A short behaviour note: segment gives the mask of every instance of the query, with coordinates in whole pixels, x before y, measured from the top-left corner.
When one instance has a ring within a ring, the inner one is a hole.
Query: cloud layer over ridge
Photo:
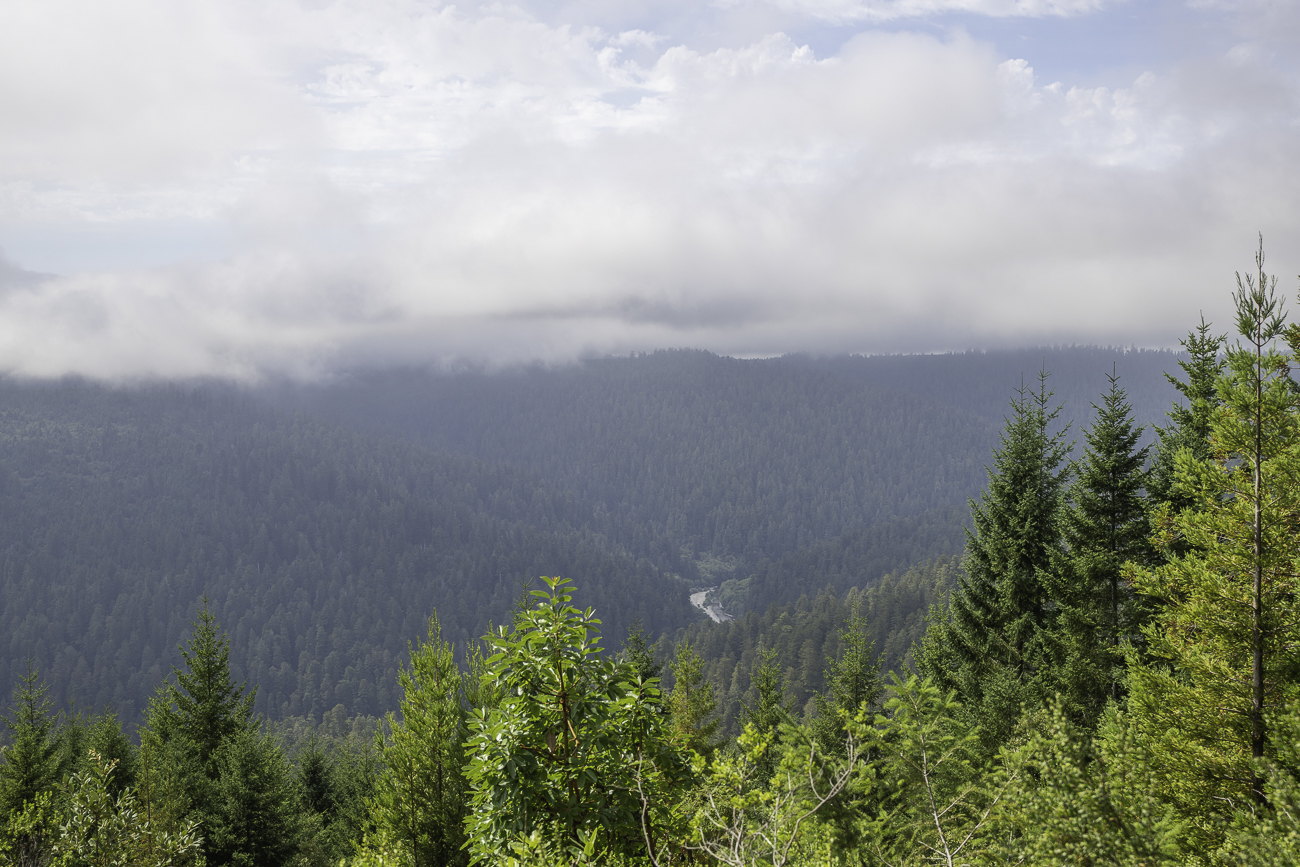
[[[1258,230],[1290,296],[1300,262],[1300,71],[1287,48],[1300,36],[1300,13],[1283,3],[1056,0],[732,0],[714,3],[535,3],[319,2],[14,0],[0,15],[0,295],[0,368],[28,375],[86,374],[101,377],[315,375],[341,366],[457,358],[504,362],[689,345],[744,356],[799,351],[924,351],[1051,341],[1171,345],[1203,311],[1226,325],[1231,272],[1248,268]],[[1107,54],[1108,37],[1144,48]]]

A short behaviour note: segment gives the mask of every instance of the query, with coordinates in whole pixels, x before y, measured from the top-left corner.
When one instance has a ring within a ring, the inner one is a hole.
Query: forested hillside
[[[1135,419],[1147,424],[1161,421],[1175,394],[1162,373],[1176,368],[1174,353],[1112,350],[1089,347],[943,355],[740,360],[698,351],[668,351],[628,358],[595,359],[572,367],[443,373],[420,371],[359,373],[320,387],[288,387],[268,391],[269,398],[357,429],[388,433],[438,449],[528,468],[609,517],[627,548],[652,551],[662,567],[682,571],[673,551],[654,546],[661,540],[685,548],[688,554],[740,559],[748,565],[877,524],[966,503],[985,483],[984,469],[1015,387],[1048,369],[1064,421],[1087,423],[1114,364],[1136,403]]]
[[[265,714],[318,720],[341,704],[348,715],[380,713],[394,706],[393,681],[408,645],[435,607],[457,648],[507,615],[523,581],[556,574],[577,577],[615,644],[635,619],[652,639],[698,620],[686,601],[687,588],[722,584],[717,596],[735,613],[756,613],[831,589],[839,597],[922,561],[956,554],[1013,386],[1045,364],[1080,418],[1114,362],[1143,406],[1168,402],[1159,366],[1174,366],[1171,354],[1075,349],[932,357],[736,360],[688,350],[550,369],[357,374],[330,385],[265,388],[255,393],[216,384],[118,388],[74,382],[0,385],[0,674],[13,683],[30,659],[48,676],[57,706],[91,709],[110,704],[128,721],[138,720],[149,693],[177,660],[175,648],[202,595],[231,632],[233,671],[258,686],[257,709]]]
[[[960,568],[958,556],[926,561],[902,572],[890,572],[865,587],[839,588],[829,582],[821,591],[809,591],[791,603],[770,605],[723,624],[698,623],[678,633],[664,650],[665,657],[686,642],[701,657],[703,680],[711,685],[719,706],[720,734],[737,735],[744,707],[756,707],[759,697],[753,674],[766,651],[785,674],[785,701],[799,712],[813,713],[812,699],[826,691],[826,661],[840,658],[845,653],[840,632],[854,616],[860,617],[882,672],[898,671],[910,666],[912,647],[925,633],[925,619],[932,606],[942,603],[953,586]],[[670,673],[665,683],[674,684]]]
[[[124,720],[137,721],[148,697],[179,660],[175,650],[202,595],[232,632],[234,672],[258,687],[257,710],[272,715],[319,716],[341,703],[349,713],[378,714],[393,707],[397,671],[435,607],[458,646],[507,618],[523,581],[550,573],[582,574],[613,635],[634,617],[654,632],[681,627],[691,616],[683,583],[603,543],[572,498],[549,489],[527,471],[431,453],[403,443],[367,437],[280,414],[224,388],[119,390],[73,383],[0,387],[0,676],[13,684],[31,659],[49,680],[58,706],[95,710],[111,704]]]
[[[1242,342],[1230,347],[1205,327],[1189,336],[1167,421],[1154,442],[1113,374],[1079,427],[1069,430],[1045,369],[1016,385],[982,466],[979,496],[964,509],[941,471],[907,496],[880,461],[942,469],[945,434],[957,456],[989,421],[959,384],[949,407],[872,385],[875,451],[862,450],[846,414],[780,408],[691,437],[636,440],[640,415],[626,413],[622,452],[596,403],[568,430],[567,464],[433,451],[399,425],[333,413],[364,433],[281,411],[225,388],[116,391],[79,385],[5,388],[0,428],[5,618],[12,645],[54,658],[21,666],[7,723],[12,741],[0,762],[0,859],[77,864],[110,854],[122,864],[308,865],[814,865],[950,863],[1292,865],[1300,852],[1296,646],[1297,385],[1300,326],[1286,327],[1260,277],[1236,298]],[[797,481],[814,444],[847,465],[727,515],[740,528],[775,507],[771,525],[806,529],[773,547],[678,534],[672,509],[707,505],[716,492],[660,470],[727,452],[753,492]],[[666,520],[638,535],[627,528],[637,509],[576,484],[586,454],[607,484],[653,445],[659,449],[629,485],[652,494]],[[56,715],[47,682],[64,703],[87,683],[128,714],[137,707],[110,690],[125,673],[151,700],[134,744],[116,715]],[[786,403],[869,371],[862,361],[786,360]],[[719,625],[686,608],[687,587],[708,580],[741,617]],[[583,371],[414,378],[444,388],[537,375],[537,394]],[[866,467],[899,508],[870,519],[850,477]],[[179,669],[168,678],[153,647],[184,619]],[[827,492],[839,532],[814,531],[817,492]],[[520,598],[518,579],[548,572],[579,574],[583,584],[553,577]],[[732,362],[690,353],[665,355],[668,364]],[[402,653],[400,629],[425,636]]]

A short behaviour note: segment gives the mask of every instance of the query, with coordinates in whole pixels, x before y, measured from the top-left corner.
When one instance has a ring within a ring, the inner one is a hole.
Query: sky
[[[929,352],[1065,343],[1172,347],[1204,316],[1228,330],[1236,272],[1252,273],[1260,233],[1279,291],[1295,307],[1300,248],[1300,2],[1268,0],[534,0],[448,4],[410,0],[7,0],[0,8],[0,369],[19,376],[82,375],[102,379],[319,377],[360,366],[466,361],[499,365],[690,346],[748,358],[795,352]]]

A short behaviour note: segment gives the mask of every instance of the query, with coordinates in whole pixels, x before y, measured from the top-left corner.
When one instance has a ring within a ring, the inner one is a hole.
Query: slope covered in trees
[[[35,863],[231,864],[464,865],[712,865],[944,864],[1290,865],[1300,862],[1297,758],[1300,682],[1296,672],[1296,491],[1300,489],[1300,326],[1286,325],[1259,253],[1257,275],[1239,281],[1236,343],[1193,333],[1177,391],[1195,399],[1160,433],[1153,461],[1127,394],[1114,375],[1098,398],[1077,462],[1069,462],[1047,374],[1016,392],[965,537],[963,558],[939,558],[842,590],[881,568],[872,548],[889,540],[917,555],[927,533],[870,526],[764,560],[740,583],[779,588],[801,568],[831,576],[824,589],[720,625],[697,621],[656,647],[632,629],[618,654],[604,651],[598,617],[568,580],[548,578],[460,660],[436,615],[397,680],[401,714],[385,717],[370,748],[348,741],[340,710],[310,737],[311,719],[284,724],[296,742],[292,760],[253,715],[254,699],[231,672],[232,647],[205,604],[191,624],[174,680],[157,685],[137,750],[111,715],[85,722],[55,718],[41,679],[30,668],[18,683],[7,722],[13,742],[0,764],[0,857]],[[713,551],[699,563],[715,576],[728,554]],[[375,730],[374,720],[354,719],[351,731]],[[579,538],[602,542],[589,523]]]
[[[148,696],[176,660],[174,650],[200,596],[210,596],[213,611],[232,631],[234,669],[240,678],[259,684],[258,710],[273,715],[319,716],[341,703],[351,713],[378,714],[393,707],[396,671],[432,609],[442,611],[448,635],[459,645],[506,617],[523,581],[550,572],[583,574],[614,634],[635,617],[655,632],[679,627],[692,619],[683,584],[603,542],[573,500],[551,490],[525,471],[446,456],[276,413],[227,390],[162,388],[125,391],[75,384],[0,388],[0,677],[14,683],[31,657],[48,678],[57,707],[97,709],[110,703],[125,720],[138,720]]]
[[[595,359],[570,367],[440,373],[414,370],[359,373],[319,387],[290,387],[268,391],[268,398],[354,428],[390,434],[434,448],[527,468],[609,518],[623,544],[680,573],[699,554],[738,559],[746,566],[880,523],[965,504],[984,485],[984,466],[1002,423],[1011,388],[1047,367],[1066,417],[1084,423],[1115,362],[1145,424],[1163,418],[1174,393],[1161,372],[1176,367],[1173,353],[1079,348],[1048,348],[1040,350],[943,355],[739,360],[699,351],[668,351],[628,358]],[[684,546],[687,563],[676,560]]]
[[[759,612],[832,586],[840,596],[919,561],[959,551],[967,495],[975,494],[1001,409],[981,409],[947,380],[950,366],[965,369],[995,356],[912,359],[922,373],[902,375],[903,359],[737,361],[695,352],[674,352],[559,369],[447,375],[389,374],[277,395],[334,423],[267,405],[266,397],[216,385],[116,389],[79,383],[5,383],[0,393],[0,677],[21,676],[29,655],[48,676],[57,707],[113,707],[126,720],[139,720],[151,685],[169,670],[181,631],[204,592],[231,633],[237,674],[259,684],[258,710],[316,720],[341,703],[349,714],[377,715],[394,706],[393,678],[409,640],[435,606],[456,646],[506,616],[520,581],[543,574],[579,575],[614,637],[635,618],[652,637],[694,621],[684,596],[688,587],[724,583],[723,596],[735,609]],[[1153,356],[1129,352],[1120,361],[1144,370]],[[999,364],[1042,363],[1041,358],[997,356]],[[1093,363],[1104,351],[1061,353]]]
[[[838,658],[843,652],[840,630],[855,617],[860,617],[866,638],[873,644],[873,655],[885,673],[910,667],[912,648],[923,636],[931,606],[941,604],[955,583],[961,566],[958,556],[930,559],[902,572],[890,572],[864,586],[851,586],[843,592],[831,583],[788,604],[773,603],[760,612],[751,611],[726,624],[696,623],[673,636],[672,646],[690,645],[702,660],[701,671],[717,699],[722,732],[737,735],[743,707],[754,704],[758,694],[753,675],[765,651],[784,674],[786,699],[795,709],[810,710],[814,697],[826,690],[826,661]],[[665,682],[671,685],[674,679],[668,674]]]

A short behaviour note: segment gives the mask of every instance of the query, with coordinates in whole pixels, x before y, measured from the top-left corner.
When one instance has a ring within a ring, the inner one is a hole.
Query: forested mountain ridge
[[[1161,423],[1175,393],[1162,374],[1177,367],[1172,352],[1070,347],[925,356],[735,359],[695,350],[664,351],[627,358],[601,358],[566,367],[440,373],[420,370],[361,372],[321,386],[289,386],[265,391],[269,399],[356,429],[387,433],[438,449],[528,468],[608,517],[628,548],[651,553],[661,567],[683,571],[674,543],[690,553],[739,558],[752,563],[885,521],[967,503],[984,485],[986,464],[1015,388],[1045,368],[1063,406],[1062,419],[1085,424],[1114,364],[1134,399],[1139,423]]]
[[[202,601],[186,633],[181,670],[157,686],[135,748],[114,716],[57,718],[36,670],[19,677],[8,724],[14,737],[0,764],[0,798],[13,809],[0,836],[0,855],[114,848],[130,863],[276,864],[350,865],[554,863],[780,865],[931,862],[1279,865],[1298,863],[1300,828],[1295,819],[1300,713],[1295,675],[1295,502],[1298,327],[1285,327],[1267,290],[1261,275],[1235,298],[1244,342],[1226,347],[1205,325],[1189,336],[1173,403],[1154,449],[1116,375],[1094,400],[1099,410],[1070,433],[1045,369],[1013,391],[977,497],[964,509],[940,483],[934,506],[806,539],[790,550],[697,548],[666,523],[643,538],[679,547],[678,557],[747,611],[722,625],[687,611],[681,629],[644,617],[645,631],[602,630],[592,607],[625,620],[683,594],[687,582],[660,569],[625,530],[628,516],[530,465],[435,453],[417,445],[284,414],[224,389],[119,392],[64,386],[0,419],[0,445],[10,444],[0,483],[10,514],[63,524],[70,533],[33,535],[45,570],[119,536],[118,559],[140,526],[161,539],[137,571],[170,557],[191,573],[210,560],[224,569],[225,595]],[[799,478],[798,443],[834,443],[836,436],[733,418],[734,428],[661,442],[670,460],[725,452],[755,477]],[[400,715],[355,717],[345,701],[370,700],[374,626],[416,610],[436,611],[383,700],[400,702]],[[876,456],[932,447],[914,413],[891,420],[879,407],[919,407],[879,391]],[[473,594],[510,609],[481,645],[464,655],[462,608]],[[281,674],[298,675],[277,727],[258,718],[242,676],[263,688]],[[525,601],[499,594],[503,576],[545,567],[560,562],[595,588],[552,577]],[[595,403],[584,418],[598,435],[562,453],[627,460]],[[297,671],[262,664],[304,628],[332,641],[302,650]],[[798,521],[825,472],[810,489],[794,485],[781,519]],[[264,627],[236,606],[247,599],[276,606]],[[306,620],[321,603],[320,588],[339,602],[322,625]],[[681,477],[668,476],[659,507],[679,501]],[[856,447],[832,406],[824,427]],[[953,409],[959,428],[978,429],[979,414]],[[91,614],[92,639],[121,617]],[[77,516],[111,516],[82,533]],[[731,515],[742,523],[763,515],[752,506]],[[113,784],[134,787],[110,803]]]
[[[137,719],[148,697],[177,660],[175,650],[200,597],[206,595],[232,635],[235,673],[258,686],[258,709],[271,715],[319,715],[341,703],[352,713],[380,713],[394,705],[392,690],[409,641],[423,633],[429,612],[439,609],[449,637],[462,644],[508,616],[523,581],[552,571],[584,575],[613,635],[634,617],[656,632],[691,620],[683,583],[601,542],[570,498],[549,490],[528,472],[425,451],[404,443],[367,437],[275,412],[225,388],[120,390],[75,384],[0,387],[0,635],[4,635],[1,674],[14,683],[31,658],[51,681],[58,706],[97,709],[110,703],[125,720]]]
[[[762,611],[832,587],[840,596],[920,561],[960,551],[968,497],[976,493],[1016,376],[983,387],[988,405],[972,398],[971,369],[1044,364],[1040,353],[873,359],[730,359],[693,351],[674,351],[563,368],[441,374],[406,371],[345,378],[334,385],[249,391],[218,384],[117,389],[78,382],[0,384],[0,618],[0,672],[14,682],[30,656],[51,682],[59,707],[115,707],[125,720],[137,720],[147,696],[176,661],[175,647],[202,594],[231,633],[234,671],[259,687],[258,711],[316,719],[341,703],[350,715],[391,709],[394,674],[434,608],[457,647],[506,616],[523,580],[550,573],[577,576],[615,644],[633,618],[653,637],[693,622],[685,587],[724,582],[723,597],[736,610]],[[1172,354],[1063,350],[1044,353],[1062,381],[1082,383],[1114,362],[1134,370],[1134,394],[1165,394],[1156,361],[1174,368]],[[1062,395],[1079,407],[1096,397],[1081,392]]]
[[[917,355],[842,356],[790,356],[787,362],[830,373],[839,379],[923,394],[930,401],[991,420],[1000,428],[1008,414],[1008,400],[1013,389],[1022,384],[1033,386],[1040,370],[1050,373],[1049,387],[1062,408],[1060,422],[1072,424],[1076,433],[1093,419],[1092,407],[1106,387],[1106,375],[1114,370],[1130,394],[1134,422],[1146,426],[1167,424],[1166,414],[1177,393],[1163,375],[1176,372],[1180,353],[1164,350],[1092,346],[1045,346],[1027,348]]]
[[[889,573],[958,554],[964,545],[968,510],[965,506],[945,506],[914,516],[899,518],[843,534],[836,538],[816,543],[757,564],[746,578],[728,580],[720,587],[719,600],[728,613],[763,612],[771,605],[790,605],[806,595],[827,591],[842,598],[853,589],[870,587]]]

